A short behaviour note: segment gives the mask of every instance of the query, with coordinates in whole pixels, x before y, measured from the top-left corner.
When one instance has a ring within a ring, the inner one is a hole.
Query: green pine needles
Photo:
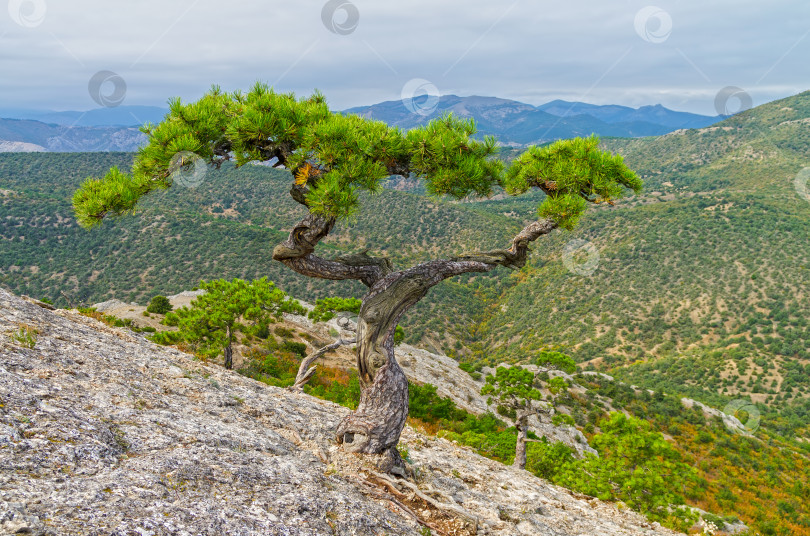
[[[353,298],[328,297],[316,300],[314,309],[308,312],[307,317],[314,322],[325,322],[335,317],[338,312],[347,312],[357,314],[359,313],[362,303],[361,299]]]
[[[516,195],[526,192],[531,187],[541,188],[548,196],[538,209],[540,218],[554,218],[562,228],[573,229],[589,202],[610,204],[623,196],[626,189],[630,189],[637,193],[642,189],[642,181],[624,163],[621,155],[613,155],[598,148],[598,137],[593,136],[586,138],[577,138],[570,140],[561,140],[544,147],[529,147],[506,172],[505,186],[508,193]]]
[[[589,203],[610,202],[622,196],[627,188],[638,192],[642,183],[620,158],[599,149],[597,137],[561,141],[543,148],[531,147],[507,169],[495,156],[497,149],[494,137],[479,141],[472,138],[476,131],[474,122],[447,115],[406,133],[376,120],[330,112],[323,96],[317,92],[306,99],[279,93],[259,82],[248,92],[224,93],[216,86],[199,100],[185,105],[178,99],[170,100],[170,111],[160,124],[142,127],[150,142],[138,151],[131,175],[113,167],[103,178],[88,178],[72,198],[77,221],[86,229],[98,225],[106,217],[134,212],[140,198],[154,190],[171,187],[177,171],[195,162],[176,156],[192,153],[214,168],[230,159],[241,165],[254,161],[268,161],[290,170],[311,213],[342,220],[351,216],[359,209],[361,192],[378,193],[383,181],[391,175],[412,175],[425,180],[428,193],[460,199],[470,195],[487,196],[499,185],[515,196],[533,187],[541,188],[548,196],[539,209],[540,217],[555,219],[561,227],[571,228]]]
[[[510,405],[516,409],[521,409],[531,406],[531,401],[543,399],[540,391],[534,387],[534,373],[521,367],[505,367],[501,366],[496,369],[496,376],[487,376],[485,385],[481,388],[481,395],[493,395],[499,402]],[[488,403],[492,403],[491,399]]]

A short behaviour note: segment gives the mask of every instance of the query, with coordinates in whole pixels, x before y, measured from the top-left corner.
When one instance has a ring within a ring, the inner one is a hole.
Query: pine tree
[[[233,344],[239,331],[245,331],[249,328],[279,319],[285,312],[303,314],[304,308],[265,278],[250,282],[238,279],[232,281],[218,280],[200,283],[199,288],[205,292],[193,300],[189,306],[167,314],[164,323],[171,326],[178,326],[178,331],[157,333],[153,338],[156,342],[171,343],[182,341],[190,343],[198,352],[211,357],[223,354],[225,368],[231,369],[233,365]]]
[[[582,459],[571,461],[554,478],[554,483],[606,500],[622,500],[633,509],[645,514],[651,519],[664,522],[685,531],[697,521],[697,515],[689,508],[682,507],[684,499],[676,490],[682,489],[695,478],[696,470],[684,462],[681,455],[660,433],[653,430],[649,422],[621,413],[612,413],[600,422],[601,433],[594,436],[592,443],[599,455],[588,454]]]
[[[487,403],[495,403],[513,413],[517,435],[514,465],[522,469],[526,467],[526,445],[529,425],[528,420],[530,416],[544,412],[553,413],[554,403],[559,395],[567,391],[568,385],[563,378],[557,377],[551,378],[546,381],[542,380],[533,372],[518,366],[508,367],[499,366],[496,370],[496,376],[487,376],[486,382],[481,391],[481,395],[492,395]],[[568,356],[559,352],[544,351],[530,361],[549,370],[560,370],[570,374],[576,370],[575,362]],[[540,402],[544,397],[537,386],[541,384],[549,390],[548,402]]]
[[[620,158],[599,149],[596,137],[560,141],[544,147],[531,147],[507,168],[497,158],[495,138],[473,139],[475,123],[448,115],[406,132],[374,120],[331,112],[320,93],[299,100],[292,94],[280,94],[258,83],[248,93],[227,94],[215,87],[199,101],[187,104],[172,99],[168,116],[158,125],[144,128],[150,142],[138,152],[130,175],[114,167],[104,177],[87,179],[72,198],[77,221],[86,228],[99,224],[107,216],[134,212],[139,200],[151,191],[171,187],[176,171],[194,164],[189,152],[215,167],[230,159],[241,165],[258,160],[291,171],[291,197],[307,209],[306,217],[293,226],[288,238],[274,248],[273,258],[303,275],[334,280],[355,279],[369,287],[360,309],[357,333],[357,364],[363,393],[357,410],[340,423],[335,437],[348,451],[385,454],[388,465],[399,463],[396,446],[408,412],[407,379],[394,358],[393,341],[398,318],[443,279],[470,272],[488,272],[500,266],[517,269],[525,265],[530,243],[558,228],[572,229],[589,203],[611,203],[629,188],[638,191],[642,183]],[[327,259],[316,254],[316,247],[339,222],[360,210],[360,192],[378,192],[389,175],[415,176],[425,181],[427,193],[460,199],[469,196],[489,196],[497,186],[515,196],[537,187],[547,195],[537,212],[539,219],[526,226],[507,247],[430,261],[406,268],[395,268],[389,259],[369,256],[366,252]]]

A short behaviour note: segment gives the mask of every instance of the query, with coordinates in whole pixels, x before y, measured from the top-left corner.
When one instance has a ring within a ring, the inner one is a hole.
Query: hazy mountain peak
[[[392,125],[406,128],[413,128],[448,112],[475,119],[480,135],[494,135],[501,143],[509,145],[523,145],[592,134],[615,137],[633,137],[661,135],[680,128],[698,128],[712,124],[723,118],[672,111],[659,104],[634,109],[629,107],[616,105],[602,105],[556,100],[540,106],[535,106],[518,101],[496,97],[444,95],[434,101],[425,96],[417,97],[412,104],[398,100],[382,102],[374,105],[351,108],[344,112],[380,120]]]

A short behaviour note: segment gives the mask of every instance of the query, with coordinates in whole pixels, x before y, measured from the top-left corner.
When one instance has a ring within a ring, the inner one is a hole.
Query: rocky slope
[[[406,344],[395,347],[395,356],[411,382],[435,385],[439,396],[452,399],[457,406],[471,413],[479,415],[488,412],[494,412],[495,408],[487,404],[487,397],[480,394],[486,373],[495,374],[495,369],[485,368],[480,378],[476,381],[466,372],[460,369],[457,361],[443,354],[437,354]],[[285,314],[280,327],[292,328],[297,335],[296,341],[307,345],[307,352],[313,352],[335,339],[333,333],[344,331],[338,316],[326,322],[315,323],[303,315]],[[551,441],[561,442],[574,449],[581,455],[587,452],[596,453],[588,444],[586,438],[576,427],[565,425],[554,426],[547,418],[542,420],[537,416],[531,416],[529,422],[535,432]],[[99,312],[132,321],[140,327],[150,326],[160,331],[170,329],[160,323],[164,315],[144,316],[145,306],[113,299],[92,305]],[[315,364],[346,369],[356,368],[355,346],[344,346],[323,355]],[[167,297],[175,310],[189,305],[202,291],[185,291]],[[558,371],[551,371],[552,375],[564,376],[572,386],[572,393],[584,394],[586,389],[578,385],[573,377]],[[235,370],[244,365],[243,354],[247,347],[237,344],[234,358]],[[314,306],[304,301],[298,300],[308,311]],[[343,339],[351,339],[354,333],[342,332]],[[530,364],[526,367],[537,373],[538,367]],[[500,416],[504,420],[513,423],[508,417]]]
[[[215,366],[201,363],[176,350],[159,347],[130,332],[115,329],[65,310],[50,311],[0,289],[0,524],[1,533],[64,534],[318,534],[417,534],[426,525],[436,534],[504,534],[589,535],[673,534],[629,511],[560,489],[524,472],[490,461],[445,440],[430,438],[406,428],[402,441],[409,451],[415,477],[406,480],[377,474],[368,460],[341,452],[332,441],[332,431],[347,409],[309,396],[270,387]]]

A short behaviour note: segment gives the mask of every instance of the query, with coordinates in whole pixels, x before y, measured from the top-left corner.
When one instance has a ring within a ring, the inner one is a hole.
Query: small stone
[[[183,370],[176,366],[172,366],[165,369],[164,368],[164,372],[165,376],[173,378],[183,378],[184,374]]]

